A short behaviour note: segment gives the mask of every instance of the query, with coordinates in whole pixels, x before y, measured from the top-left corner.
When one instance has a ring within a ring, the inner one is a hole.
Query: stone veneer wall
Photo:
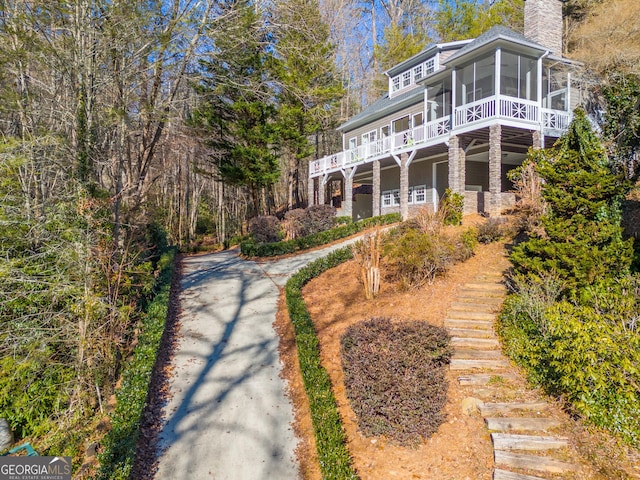
[[[544,46],[557,55],[562,55],[563,47],[563,33],[562,0],[525,0],[524,15],[524,35],[531,40]]]

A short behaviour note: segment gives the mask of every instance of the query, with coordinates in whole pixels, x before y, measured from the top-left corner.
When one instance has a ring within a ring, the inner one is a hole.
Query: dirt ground
[[[322,361],[334,383],[334,391],[348,436],[349,450],[353,457],[358,473],[362,479],[413,479],[470,480],[491,479],[493,470],[493,452],[490,439],[481,418],[463,415],[459,406],[464,397],[454,374],[448,373],[449,387],[447,404],[445,408],[447,419],[434,436],[415,447],[399,447],[382,438],[366,438],[358,430],[355,415],[349,405],[345,391],[339,351],[341,335],[349,325],[378,315],[399,320],[422,320],[441,327],[447,311],[459,288],[476,275],[491,258],[500,253],[504,247],[499,244],[479,247],[477,254],[465,263],[455,265],[446,277],[436,279],[433,284],[414,291],[399,291],[396,286],[383,281],[380,296],[367,302],[357,276],[357,267],[353,261],[345,263],[313,280],[303,289],[304,297],[316,326],[321,346]],[[283,337],[282,350],[285,372],[297,410],[298,435],[306,441],[301,445],[299,454],[305,479],[321,479],[316,464],[312,430],[296,357],[292,328],[286,316],[283,307],[277,323]]]
[[[399,320],[422,320],[442,327],[449,306],[462,286],[495,262],[496,257],[504,253],[504,244],[479,245],[474,257],[464,263],[456,265],[443,277],[420,289],[407,292],[383,281],[380,295],[374,300],[365,300],[362,285],[358,282],[357,267],[353,261],[342,264],[311,281],[302,291],[318,333],[323,364],[329,373],[348,438],[348,447],[361,480],[420,479],[447,480],[490,480],[493,472],[493,451],[489,434],[480,417],[463,415],[460,402],[469,394],[457,382],[457,373],[448,372],[448,400],[445,409],[447,420],[432,437],[415,447],[400,447],[389,442],[384,438],[367,438],[358,430],[355,415],[350,406],[346,396],[339,352],[341,335],[349,325],[376,316],[383,316]],[[630,453],[608,435],[585,428],[577,421],[568,433],[574,441],[574,459],[581,458],[580,464],[586,462],[584,473],[570,478],[607,479],[640,478],[640,457],[635,450]],[[304,480],[321,480],[308,405],[298,365],[293,329],[286,313],[285,298],[281,298],[280,312],[275,324],[281,336],[281,356],[284,366],[283,376],[287,379],[296,412],[296,432],[302,440],[297,452]],[[521,401],[533,400],[540,395],[520,379],[509,392]],[[555,416],[567,420],[567,415],[556,402],[552,407]]]

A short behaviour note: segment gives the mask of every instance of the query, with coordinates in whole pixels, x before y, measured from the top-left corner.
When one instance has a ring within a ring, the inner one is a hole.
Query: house
[[[387,71],[389,86],[388,93],[339,127],[343,140],[343,151],[309,162],[308,204],[321,204],[328,201],[327,185],[339,179],[342,199],[340,214],[360,218],[399,211],[406,220],[413,209],[426,206],[437,210],[439,200],[447,188],[464,195],[464,213],[480,212],[494,216],[515,203],[507,173],[522,163],[531,147],[535,149],[550,146],[568,127],[573,109],[584,101],[575,79],[580,66],[562,56],[562,0],[525,0],[525,35],[497,25],[475,39],[430,45],[421,52]],[[354,195],[354,186],[370,185],[370,195]]]

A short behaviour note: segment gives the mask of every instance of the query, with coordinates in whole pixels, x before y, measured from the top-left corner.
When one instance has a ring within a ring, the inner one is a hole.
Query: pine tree
[[[629,271],[632,255],[632,242],[623,240],[619,204],[628,186],[621,175],[613,173],[604,149],[594,133],[584,111],[578,109],[567,133],[560,139],[555,148],[539,153],[538,172],[544,180],[542,193],[549,209],[543,219],[544,235],[535,237],[513,248],[511,259],[518,273],[527,274],[540,279],[547,273],[556,274],[563,281],[565,293],[572,297],[579,289],[592,284],[599,278],[622,275]]]
[[[198,89],[205,100],[193,115],[192,123],[205,131],[206,140],[213,150],[212,156],[221,180],[231,185],[243,186],[248,189],[254,209],[253,215],[266,213],[269,207],[269,191],[280,175],[276,146],[276,130],[275,121],[277,112],[274,100],[275,94],[269,73],[269,64],[272,58],[271,35],[252,2],[245,0],[232,0],[222,4],[223,11],[210,26],[210,35],[215,47],[208,59],[201,62],[202,82]]]
[[[276,4],[274,16],[279,27],[275,33],[275,57],[272,63],[273,75],[279,86],[277,97],[278,105],[277,127],[286,171],[288,175],[288,207],[298,206],[302,204],[301,188],[303,172],[302,161],[314,154],[321,157],[319,138],[332,133],[336,123],[338,101],[345,94],[336,71],[334,46],[329,42],[329,30],[322,18],[317,0],[287,0]],[[315,145],[310,141],[315,136]]]

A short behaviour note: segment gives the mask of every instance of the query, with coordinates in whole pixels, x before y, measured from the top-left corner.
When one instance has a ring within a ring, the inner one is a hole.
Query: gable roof
[[[547,48],[529,39],[522,34],[514,31],[507,27],[500,25],[498,25],[491,28],[466,45],[461,49],[443,62],[444,63],[448,63],[469,53],[493,42],[499,40],[505,40],[517,43],[543,52],[548,50]]]

